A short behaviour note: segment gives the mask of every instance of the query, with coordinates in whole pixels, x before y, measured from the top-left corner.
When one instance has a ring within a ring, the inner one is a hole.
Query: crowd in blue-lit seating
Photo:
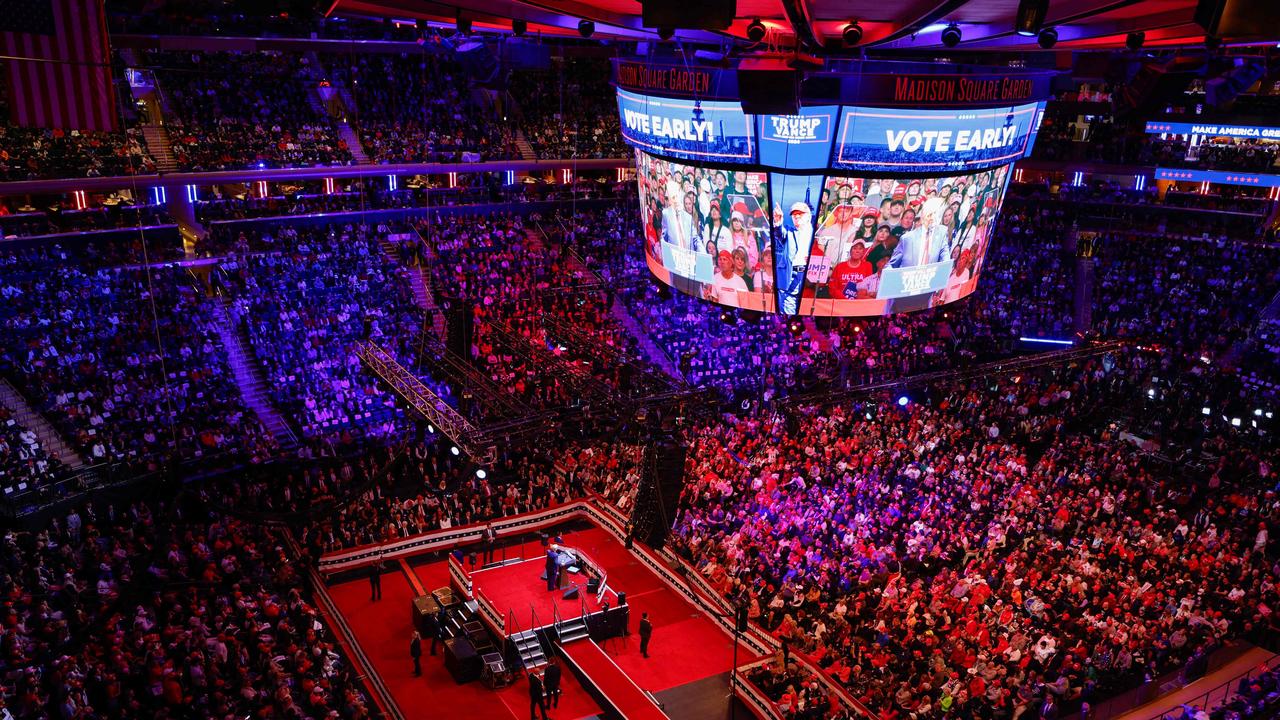
[[[348,224],[313,228],[274,227],[261,232],[272,235],[275,251],[230,259],[221,265],[230,291],[232,320],[246,329],[256,355],[261,361],[272,400],[296,422],[306,437],[323,437],[349,444],[362,437],[391,435],[402,429],[402,410],[396,409],[394,398],[373,374],[364,369],[356,353],[356,342],[368,338],[398,355],[398,344],[411,342],[421,323],[414,317],[412,299],[394,262],[385,256],[371,227]]]
[[[159,469],[176,460],[230,455],[242,460],[263,457],[272,453],[274,444],[239,400],[215,326],[217,320],[200,284],[183,269],[174,267],[98,267],[61,248],[42,247],[5,253],[0,259],[0,293],[4,294],[2,363],[4,372],[13,378],[30,403],[52,421],[90,464],[122,464],[135,472]]]

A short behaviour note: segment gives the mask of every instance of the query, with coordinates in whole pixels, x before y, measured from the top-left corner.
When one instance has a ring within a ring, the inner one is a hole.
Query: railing
[[[1242,682],[1262,675],[1280,666],[1280,655],[1274,655],[1262,663],[1232,677],[1192,700],[1167,708],[1160,712],[1149,715],[1144,720],[1160,720],[1185,705],[1210,711],[1214,708],[1225,704],[1235,697]]]

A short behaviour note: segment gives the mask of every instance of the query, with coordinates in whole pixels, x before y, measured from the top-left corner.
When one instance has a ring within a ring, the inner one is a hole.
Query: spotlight
[[[427,426],[427,430],[429,434],[433,434],[435,433],[435,429],[433,425],[432,424],[428,424]]]
[[[1143,45],[1145,41],[1145,32],[1141,31],[1128,32],[1125,43],[1128,49],[1134,51],[1139,50]]]
[[[850,47],[855,46],[860,43],[863,37],[863,30],[857,20],[855,20],[846,25],[843,30],[843,39],[845,44]]]
[[[456,17],[456,24],[457,32],[464,35],[470,34],[472,27],[472,23],[471,19],[463,17],[460,10]]]
[[[476,477],[482,480],[487,478],[487,472],[483,469],[477,469],[476,473]]]
[[[761,42],[767,34],[767,28],[757,16],[747,27],[746,33],[749,40],[756,43]]]
[[[799,336],[804,330],[804,326],[800,320],[792,320],[789,325],[790,332],[795,336]]]
[[[962,34],[959,25],[953,22],[942,31],[941,36],[942,43],[949,48],[954,48],[961,42]]]
[[[1035,36],[1042,27],[1048,10],[1048,0],[1020,0],[1015,17],[1014,29],[1017,34],[1028,37]]]
[[[527,20],[521,19],[512,19],[512,33],[516,36],[523,36],[527,31],[528,23],[527,25]]]
[[[452,454],[452,455],[457,456],[461,453],[460,452],[459,448],[455,445],[456,446],[451,446],[450,450]]]
[[[1052,49],[1058,40],[1058,31],[1052,27],[1040,29],[1037,39],[1039,46],[1044,49]]]
[[[897,403],[900,407],[906,407],[910,401],[908,397],[904,395],[898,398]]]
[[[731,309],[724,309],[719,313],[719,318],[721,322],[728,325],[732,325],[736,324],[737,317]]]
[[[578,22],[578,33],[584,38],[590,38],[593,34],[595,29],[595,25],[593,21],[583,19]]]

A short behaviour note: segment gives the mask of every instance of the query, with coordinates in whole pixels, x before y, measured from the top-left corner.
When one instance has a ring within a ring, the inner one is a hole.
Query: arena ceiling
[[[951,22],[959,23],[963,37],[958,50],[1039,50],[1034,37],[1019,36],[1012,31],[1018,0],[793,0],[737,0],[736,19],[727,32],[679,31],[676,37],[691,41],[717,42],[734,37],[744,43],[748,24],[758,17],[770,30],[765,43],[787,47],[795,46],[797,32],[806,37],[808,47],[840,48],[842,30],[849,21],[857,19],[864,30],[862,47],[910,51],[942,49],[941,32]],[[595,21],[597,37],[624,39],[656,39],[656,32],[641,25],[641,3],[636,0],[452,0],[445,2],[414,0],[335,0],[329,14],[389,17],[408,20],[423,19],[451,27],[458,13],[471,20],[476,30],[510,31],[512,18],[527,20],[529,32],[576,37],[580,19]],[[1197,0],[1051,0],[1045,24],[1059,30],[1058,50],[1123,48],[1128,32],[1145,31],[1147,48],[1201,45],[1204,41],[1204,31],[1192,21]]]

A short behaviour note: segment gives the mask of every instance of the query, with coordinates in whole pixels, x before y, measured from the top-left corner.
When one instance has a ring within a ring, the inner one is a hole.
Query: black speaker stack
[[[655,437],[645,452],[644,472],[638,490],[632,517],[635,528],[635,534],[651,547],[659,549],[663,546],[675,520],[679,502],[684,486],[684,467],[688,448],[673,434],[663,434]]]

